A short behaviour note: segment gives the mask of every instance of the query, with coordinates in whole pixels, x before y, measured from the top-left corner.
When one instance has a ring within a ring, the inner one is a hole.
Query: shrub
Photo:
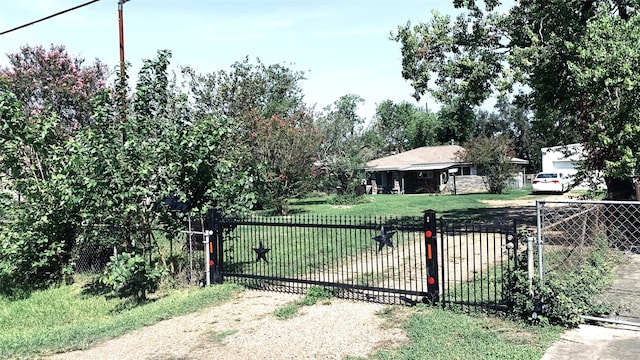
[[[332,205],[354,205],[368,202],[364,196],[353,193],[344,193],[342,194],[338,194],[331,198],[328,202]]]
[[[600,316],[611,312],[613,308],[595,300],[613,281],[612,268],[616,264],[615,257],[607,245],[605,240],[600,239],[595,241],[592,249],[585,256],[579,265],[569,271],[550,271],[545,273],[545,277],[542,283],[539,278],[533,278],[532,295],[529,288],[526,253],[521,254],[519,266],[510,276],[509,283],[511,291],[510,303],[513,315],[533,323],[544,325],[559,325],[570,328],[576,327],[583,321],[581,315]]]
[[[125,252],[112,257],[99,281],[107,286],[120,297],[132,297],[139,301],[145,300],[148,293],[155,292],[158,288],[161,278],[166,274],[166,270],[157,266],[150,268],[145,260],[142,256]]]

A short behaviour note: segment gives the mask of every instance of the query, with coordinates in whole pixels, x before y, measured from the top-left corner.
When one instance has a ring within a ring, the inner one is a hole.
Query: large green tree
[[[132,251],[159,250],[155,245],[151,225],[163,224],[170,230],[177,230],[178,223],[166,216],[170,209],[162,205],[170,198],[187,204],[186,210],[200,213],[214,206],[228,214],[249,210],[253,201],[249,170],[244,167],[246,156],[244,147],[238,147],[239,126],[233,119],[199,112],[192,104],[190,94],[179,89],[170,79],[168,71],[170,55],[169,51],[160,51],[157,58],[145,61],[139,76],[129,115],[122,123],[117,98],[122,93],[112,88],[100,89],[91,99],[91,121],[68,132],[57,112],[48,107],[28,118],[24,104],[12,93],[6,80],[0,80],[0,173],[4,178],[9,196],[2,194],[0,200],[1,212],[8,223],[0,229],[0,290],[8,292],[37,288],[69,278],[73,268],[72,249],[76,243],[96,234],[91,231],[94,225],[105,225],[118,230],[106,235],[126,234]],[[125,241],[124,237],[114,240],[120,245]],[[123,132],[127,135],[124,142],[120,136]],[[99,238],[103,245],[108,240]]]
[[[607,177],[610,198],[629,198],[629,183],[640,179],[640,14],[627,18],[611,15],[607,8],[602,7],[588,24],[584,40],[576,44],[567,44],[571,49],[577,51],[577,58],[569,63],[569,68],[575,79],[577,111],[577,125],[582,137],[587,158],[583,165],[586,170],[603,170]]]
[[[303,99],[300,83],[304,78],[304,74],[279,64],[267,65],[257,60],[255,64],[246,59],[232,65],[230,70],[221,70],[214,73],[201,75],[188,68],[183,70],[190,76],[190,86],[196,102],[196,109],[199,114],[209,114],[226,119],[233,119],[236,125],[236,130],[234,134],[236,149],[246,149],[246,156],[239,161],[251,172],[253,189],[256,193],[258,206],[274,208],[281,213],[286,213],[288,200],[303,195],[314,186],[313,168],[319,142],[317,132],[313,124],[313,113],[307,109]]]
[[[511,139],[515,157],[530,160],[530,169],[540,169],[541,163],[540,143],[541,139],[532,130],[531,111],[524,107],[516,101],[510,102],[505,98],[500,98],[496,104],[493,111],[488,111],[484,109],[480,109],[476,111],[476,128],[474,134],[474,138],[481,137],[491,137],[505,135]]]
[[[545,145],[551,146],[582,142],[589,148],[587,164],[604,171],[610,198],[628,198],[632,192],[632,182],[638,177],[633,172],[617,171],[628,166],[616,166],[625,162],[624,157],[637,157],[631,148],[621,149],[618,143],[609,141],[599,136],[589,136],[584,131],[593,120],[585,114],[595,115],[606,112],[602,102],[589,101],[589,93],[595,94],[592,89],[615,94],[623,88],[617,84],[633,84],[637,68],[624,69],[611,66],[627,60],[623,56],[635,56],[634,51],[626,48],[635,41],[637,10],[640,2],[636,0],[551,0],[547,1],[527,0],[518,1],[509,8],[500,7],[502,1],[495,0],[475,1],[455,0],[454,4],[461,12],[455,19],[435,12],[427,22],[400,26],[391,37],[402,44],[403,66],[402,75],[413,84],[416,99],[428,92],[447,107],[454,109],[452,120],[463,130],[465,117],[461,115],[468,109],[479,106],[491,96],[505,96],[510,94],[534,111],[533,130],[544,135]],[[613,110],[632,128],[637,121],[637,115],[615,109],[605,109],[610,116]],[[586,74],[591,70],[597,70],[599,77],[591,77],[591,85]],[[609,116],[602,119],[606,128],[611,121]],[[605,78],[621,79],[625,81],[605,81]],[[624,51],[612,50],[623,44]],[[512,93],[524,91],[523,96]]]
[[[425,146],[436,145],[438,142],[437,136],[442,126],[435,115],[416,106],[407,102],[395,103],[390,100],[386,100],[377,105],[373,128],[383,140],[383,146],[380,153],[387,155],[401,152],[418,147]]]
[[[349,94],[341,97],[332,104],[324,108],[322,113],[317,120],[317,126],[322,137],[319,151],[318,160],[329,186],[337,186],[349,193],[354,192],[360,178],[360,173],[366,160],[364,149],[363,127],[364,119],[356,113],[360,104],[364,103],[364,99],[356,95]]]

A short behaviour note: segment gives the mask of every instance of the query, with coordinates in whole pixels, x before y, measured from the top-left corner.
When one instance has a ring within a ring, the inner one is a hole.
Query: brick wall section
[[[459,194],[481,193],[488,192],[483,180],[483,177],[475,175],[460,175],[455,177],[455,185],[456,193]],[[449,177],[445,190],[442,192],[453,194],[454,192],[454,181],[453,177]]]

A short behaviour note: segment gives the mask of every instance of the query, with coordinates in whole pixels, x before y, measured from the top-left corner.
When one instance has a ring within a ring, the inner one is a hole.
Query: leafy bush
[[[161,278],[166,274],[166,270],[156,266],[152,268],[148,267],[146,261],[142,256],[125,252],[112,257],[99,281],[106,285],[121,297],[133,297],[139,301],[146,299],[146,294],[157,291]]]
[[[353,193],[344,193],[342,194],[338,194],[333,197],[328,202],[333,205],[352,205],[364,203],[368,202],[364,196]]]
[[[29,207],[16,205],[9,209],[6,222],[0,229],[0,294],[14,298],[23,298],[29,295],[31,291],[44,288],[53,285],[71,281],[72,266],[70,256],[70,250],[73,245],[75,229],[66,212],[51,206],[47,209],[47,205],[43,200],[41,204],[35,204]]]
[[[613,282],[612,268],[615,263],[615,257],[608,248],[605,240],[597,239],[591,250],[576,268],[571,271],[551,271],[545,273],[544,283],[538,278],[533,278],[532,295],[529,288],[526,253],[520,255],[519,268],[510,275],[511,307],[513,314],[532,323],[558,325],[570,328],[576,327],[583,321],[581,315],[598,316],[609,313],[614,310],[607,305],[593,300],[608,286]]]

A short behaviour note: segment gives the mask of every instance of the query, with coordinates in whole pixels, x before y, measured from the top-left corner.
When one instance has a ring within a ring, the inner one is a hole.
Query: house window
[[[418,173],[418,178],[426,178],[430,179],[433,178],[433,171],[421,171],[419,172]]]
[[[465,166],[466,167],[462,167],[462,170],[461,175],[471,175],[471,167]]]

